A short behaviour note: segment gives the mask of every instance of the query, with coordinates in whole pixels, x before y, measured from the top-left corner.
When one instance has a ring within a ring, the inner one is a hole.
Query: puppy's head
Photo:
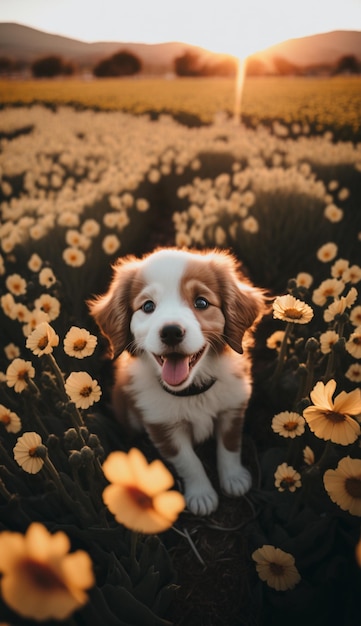
[[[164,385],[172,389],[186,389],[202,371],[202,364],[209,351],[221,353],[227,343],[233,350],[241,353],[243,336],[263,310],[263,293],[248,283],[240,273],[236,260],[227,253],[218,251],[196,252],[185,250],[161,249],[139,260],[129,256],[114,265],[113,279],[107,293],[90,303],[90,310],[111,345],[114,358],[126,349],[136,354],[145,354],[155,368]]]

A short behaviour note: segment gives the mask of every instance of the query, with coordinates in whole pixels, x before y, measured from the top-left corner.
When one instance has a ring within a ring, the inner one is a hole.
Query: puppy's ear
[[[97,297],[93,300],[88,301],[90,312],[99,326],[102,333],[108,340],[110,345],[112,358],[116,358],[126,349],[131,349],[132,340],[133,338],[130,331],[130,322],[133,311],[131,307],[132,295],[134,284],[138,270],[139,261],[132,257],[127,257],[119,260],[113,267],[113,276],[108,291],[103,295]]]
[[[224,335],[224,339],[232,349],[239,353],[243,353],[242,341],[245,333],[250,330],[256,321],[266,310],[264,293],[247,281],[240,269],[236,259],[227,253],[221,253],[220,263],[216,263],[214,267],[218,267],[219,282],[221,289],[222,302],[223,302],[222,308],[225,319]]]

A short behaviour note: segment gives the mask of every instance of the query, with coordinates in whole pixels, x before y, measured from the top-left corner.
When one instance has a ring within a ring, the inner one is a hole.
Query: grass
[[[72,104],[79,106],[105,110],[122,110],[137,114],[152,112],[157,114],[168,113],[204,123],[210,123],[221,110],[232,115],[234,110],[235,80],[228,78],[187,78],[168,80],[158,78],[85,80],[76,78],[53,80],[28,80],[22,81],[0,80],[0,105],[27,104],[39,102],[55,105]],[[347,129],[355,134],[360,131],[359,113],[361,106],[360,78],[355,77],[314,78],[276,77],[252,77],[245,81],[243,104],[243,116],[254,125],[262,121],[278,119],[288,123],[310,124],[318,131],[328,128]]]

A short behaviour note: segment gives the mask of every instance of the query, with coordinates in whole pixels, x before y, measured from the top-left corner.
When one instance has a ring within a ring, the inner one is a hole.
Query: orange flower
[[[313,318],[313,311],[311,307],[302,301],[289,294],[276,297],[273,303],[273,317],[284,321],[302,324],[308,323]]]
[[[178,491],[167,491],[175,483],[172,475],[160,460],[155,460],[149,464],[142,453],[137,448],[132,448],[128,453],[122,452],[112,452],[105,461],[103,465],[104,474],[111,484],[106,487],[103,492],[103,500],[105,504],[114,515],[117,521],[130,529],[144,533],[153,534],[164,531],[171,526],[185,506],[185,500]]]
[[[271,545],[265,545],[253,552],[252,557],[256,564],[257,573],[262,581],[266,582],[268,586],[278,591],[283,591],[294,588],[301,579],[300,575],[295,565],[295,559],[291,554],[284,551]]]
[[[50,619],[62,620],[67,618],[76,610],[85,604],[89,600],[85,590],[93,586],[95,582],[90,557],[85,551],[79,550],[69,555],[70,542],[66,534],[61,531],[51,535],[41,523],[31,523],[25,535],[15,532],[4,531],[0,533],[0,555],[1,591],[2,597],[6,604],[22,617],[42,621]]]
[[[325,440],[329,440],[337,444],[346,445],[353,443],[357,439],[360,434],[360,426],[355,419],[349,416],[358,416],[361,412],[361,393],[359,389],[355,389],[349,393],[343,391],[332,400],[336,387],[336,381],[332,379],[325,385],[320,380],[315,386],[310,395],[313,405],[306,408],[303,412],[303,414],[312,432],[318,437]]]
[[[330,498],[334,502],[343,510],[348,511],[353,515],[361,517],[361,459],[352,458],[348,456],[340,460],[336,469],[330,469],[325,472],[323,479],[325,488]]]

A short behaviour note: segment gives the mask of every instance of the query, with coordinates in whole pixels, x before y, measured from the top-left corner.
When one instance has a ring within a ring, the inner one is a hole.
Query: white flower
[[[15,392],[20,393],[25,390],[28,386],[28,380],[35,377],[35,371],[33,367],[31,362],[18,358],[16,358],[8,367],[6,373],[6,382],[9,387],[14,387]]]
[[[7,288],[12,294],[17,296],[22,295],[26,293],[26,281],[18,274],[13,274],[8,276],[5,282]]]
[[[317,257],[320,261],[324,262],[328,262],[332,260],[337,256],[338,248],[336,244],[332,242],[328,242],[330,243],[325,244],[318,249],[317,253]]]
[[[88,373],[84,372],[72,372],[65,382],[65,386],[66,392],[73,403],[75,404],[77,408],[86,409],[88,408],[100,399],[101,391],[97,381],[92,379]]]
[[[7,432],[14,433],[18,433],[21,429],[21,421],[18,415],[3,405],[0,404],[0,424],[3,424]]]
[[[80,359],[92,355],[97,344],[97,338],[89,333],[86,329],[73,326],[70,329],[64,339],[64,350],[67,355],[73,357]]]
[[[83,251],[77,248],[73,247],[69,247],[64,249],[62,256],[66,264],[73,267],[78,267],[82,266],[85,262],[85,255]]]
[[[102,243],[102,247],[105,253],[109,255],[113,254],[119,249],[121,244],[119,238],[115,235],[108,235],[106,236],[105,236]]]
[[[59,343],[59,338],[52,327],[46,322],[41,322],[35,329],[28,337],[26,343],[26,347],[32,351],[34,355],[39,357],[44,354],[48,354],[52,353],[54,347],[56,347]]]
[[[39,276],[39,284],[48,288],[52,286],[56,281],[56,278],[51,268],[44,268],[40,271]]]
[[[44,460],[37,454],[37,448],[42,445],[42,438],[35,432],[28,432],[18,438],[18,439],[13,451],[15,460],[23,470],[29,473],[34,474],[40,471],[44,464]]]

